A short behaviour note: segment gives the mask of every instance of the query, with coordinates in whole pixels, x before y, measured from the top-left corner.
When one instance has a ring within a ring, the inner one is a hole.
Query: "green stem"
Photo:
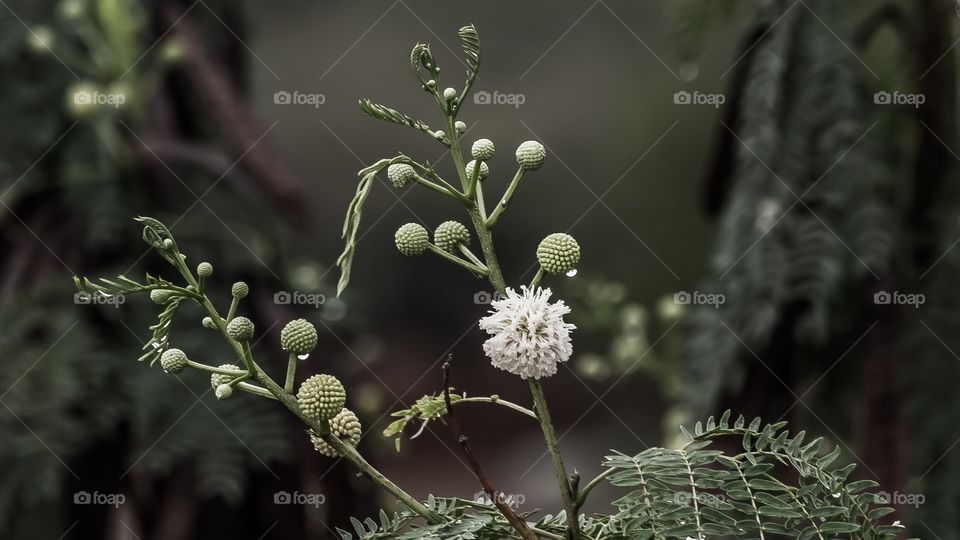
[[[579,540],[579,533],[576,507],[568,477],[565,469],[544,393],[540,381],[530,378],[528,381],[535,404],[535,409],[538,416],[551,458],[557,480],[559,484],[562,498],[567,517],[568,532],[570,540]]]
[[[274,400],[277,400],[277,398],[267,390],[264,388],[250,383],[244,382],[240,382],[236,384],[236,388],[252,394]]]
[[[295,397],[288,393],[269,377],[249,356],[249,347],[245,347],[230,338],[226,330],[226,324],[208,298],[202,296],[201,305],[214,322],[219,330],[233,350],[237,357],[245,361],[249,358],[254,378],[275,398],[309,427],[318,433],[324,432],[318,422],[306,416],[301,410]],[[443,523],[444,518],[438,515],[391,481],[368,462],[351,446],[345,443],[329,431],[324,437],[325,441],[337,450],[341,456],[399,500],[411,510],[433,524]]]
[[[486,228],[492,228],[495,224],[500,216],[504,211],[507,205],[512,197],[518,186],[520,181],[524,174],[524,169],[521,168],[517,170],[516,174],[499,202],[490,215],[485,224]]]
[[[487,218],[487,212],[485,206],[485,201],[482,188],[482,182],[478,182],[476,186],[475,198],[478,209],[480,214],[485,222]]]
[[[544,275],[544,269],[542,267],[538,267],[538,270],[534,277],[531,281],[529,286],[531,289],[537,287],[541,282]]]
[[[471,262],[477,266],[486,270],[487,270],[486,265],[476,257],[465,244],[461,243],[458,246],[460,252]]]
[[[499,398],[499,397],[492,396],[490,397],[475,397],[463,398],[450,402],[454,405],[461,403],[490,403],[506,407],[537,420],[539,420],[535,412],[520,405]]]
[[[486,265],[489,271],[488,278],[497,293],[501,295],[505,294],[506,284],[501,271],[493,243],[493,239],[491,231],[485,225],[485,223],[476,205],[468,208],[471,219],[473,225],[479,241]]]
[[[577,494],[575,507],[578,511],[582,507],[591,491],[601,483],[606,478],[616,471],[616,469],[608,468],[601,473],[592,480],[583,488]]]
[[[230,322],[234,317],[239,303],[239,299],[235,297],[232,297],[231,303],[227,313],[226,322]]]
[[[297,361],[297,355],[291,352],[289,356],[284,387],[285,392],[289,394],[293,393],[294,382],[295,378]]]
[[[432,252],[447,260],[463,267],[475,274],[484,277],[488,275],[489,271],[474,264],[460,258],[439,248],[432,244],[428,244],[428,249]]]
[[[205,372],[215,374],[221,374],[235,377],[243,375],[249,372],[242,370],[237,370],[220,368],[188,360],[187,365],[192,368]]]

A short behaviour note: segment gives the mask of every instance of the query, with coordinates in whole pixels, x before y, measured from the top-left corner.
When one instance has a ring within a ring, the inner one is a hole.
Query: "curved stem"
[[[495,224],[500,216],[504,211],[507,205],[515,192],[524,173],[524,169],[521,168],[517,170],[514,177],[500,201],[494,209],[485,223],[486,228],[492,228]]]
[[[591,491],[601,483],[602,481],[615,472],[616,469],[608,468],[593,479],[583,488],[579,492],[576,498],[575,507],[578,511],[582,507]]]
[[[544,275],[544,270],[541,265],[534,277],[531,281],[529,286],[531,289],[537,287],[540,283]]]
[[[535,412],[522,406],[500,398],[495,396],[489,397],[475,397],[463,398],[452,401],[453,405],[464,403],[489,403],[503,406],[509,408],[534,419],[539,420]]]
[[[318,422],[306,416],[301,410],[295,397],[288,393],[269,377],[252,359],[248,348],[229,338],[226,329],[226,324],[208,298],[203,297],[200,303],[234,351],[237,357],[249,363],[254,378],[276,399],[308,426],[317,433],[327,432],[323,437],[325,441],[337,450],[340,456],[348,461],[363,473],[384,488],[411,510],[433,524],[438,524],[444,521],[443,517],[438,515],[391,481],[362,457],[353,447],[345,443],[328,430],[324,430]]]
[[[215,374],[221,374],[231,376],[241,376],[248,373],[246,370],[237,370],[221,368],[208,365],[197,362],[191,360],[187,360],[187,365],[192,368],[205,372]]]
[[[250,383],[244,382],[239,382],[236,384],[236,388],[252,394],[274,400],[277,400],[277,398],[267,390],[264,388]]]

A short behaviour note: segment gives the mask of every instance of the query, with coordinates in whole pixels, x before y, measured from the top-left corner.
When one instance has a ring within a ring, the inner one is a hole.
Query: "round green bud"
[[[359,442],[362,434],[362,427],[359,420],[355,414],[348,409],[344,408],[334,418],[330,420],[330,427],[331,433],[335,435],[344,442],[351,446],[355,447]],[[338,452],[315,433],[311,430],[310,435],[311,441],[315,449],[322,454],[331,457],[338,457]]]
[[[490,160],[494,156],[495,150],[494,144],[490,139],[482,138],[474,142],[471,149],[471,155],[476,160],[485,161]]]
[[[489,174],[489,167],[486,162],[481,161],[479,171],[478,180],[483,180],[487,178]],[[468,178],[472,178],[473,176],[477,161],[472,160],[466,164],[465,169]]]
[[[516,157],[518,165],[525,170],[535,170],[539,168],[543,165],[546,155],[546,151],[543,145],[536,141],[525,141],[519,145],[516,151]]]
[[[399,228],[395,234],[395,243],[398,250],[403,254],[409,256],[421,255],[427,248],[429,243],[429,235],[426,229],[420,225],[415,223],[407,223]]]
[[[225,385],[235,378],[235,376],[225,374],[213,373],[211,376],[211,387],[215,390],[219,388],[220,386]],[[236,364],[224,364],[219,366],[219,369],[226,370],[235,370],[239,371],[240,369]]]
[[[301,409],[306,416],[317,421],[334,418],[344,407],[346,400],[345,390],[341,382],[334,376],[325,374],[312,375],[302,383],[297,393],[297,401]]]
[[[439,248],[445,251],[452,253],[456,251],[459,244],[470,244],[470,236],[469,231],[466,226],[459,222],[455,221],[446,221],[438,226],[434,232],[434,244]]]
[[[404,163],[396,163],[388,166],[387,173],[388,178],[392,185],[398,189],[402,188],[416,180],[418,176],[415,169],[411,165]]]
[[[547,236],[539,245],[537,249],[537,259],[542,268],[547,272],[553,274],[565,273],[575,268],[579,262],[581,254],[579,245],[573,237],[564,233],[554,233]]]
[[[436,87],[436,81],[432,79],[426,82],[426,86],[431,89]]]
[[[215,390],[215,395],[218,400],[223,400],[227,399],[232,396],[234,391],[232,386],[228,384],[220,384]]]
[[[174,291],[166,289],[152,289],[150,292],[150,298],[153,303],[160,305],[165,304],[175,295]]]
[[[318,339],[317,333],[314,325],[303,319],[299,319],[288,322],[281,331],[281,345],[284,350],[294,354],[301,355],[310,353],[316,346]]]
[[[452,88],[453,87],[448,87],[443,91],[443,95],[444,99],[448,101],[452,100],[457,97],[458,93],[457,93],[456,89]]]
[[[174,243],[172,239],[168,238],[163,240],[163,246],[168,249],[170,249],[174,247]]]
[[[253,336],[255,328],[253,322],[248,318],[241,316],[239,316],[232,319],[227,325],[226,329],[229,336],[234,340],[240,342],[248,341]]]
[[[216,329],[216,325],[211,317],[207,316],[202,319],[202,324],[205,328],[212,329]]]
[[[181,373],[186,368],[188,361],[186,354],[181,349],[172,348],[165,351],[161,356],[160,362],[163,370],[168,373],[177,374]]]
[[[197,268],[197,275],[201,278],[207,278],[213,275],[213,266],[208,262],[201,262]]]
[[[435,139],[439,140],[439,141],[443,142],[446,135],[445,131],[441,130],[437,130],[434,135]]]
[[[463,134],[466,130],[466,126],[465,122],[461,121],[456,121],[455,124],[455,129],[458,134]]]
[[[241,299],[245,298],[249,293],[249,286],[244,282],[240,281],[233,284],[231,289],[231,293],[234,298]]]

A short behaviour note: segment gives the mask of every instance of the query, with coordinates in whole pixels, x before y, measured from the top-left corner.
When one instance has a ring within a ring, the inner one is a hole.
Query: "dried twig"
[[[443,365],[444,381],[444,399],[446,406],[449,426],[455,435],[471,469],[481,484],[484,491],[501,513],[525,540],[537,540],[537,536],[533,533],[524,520],[519,517],[501,497],[501,492],[497,491],[472,451],[468,437],[463,434],[453,409],[450,394],[450,377],[452,354]]]

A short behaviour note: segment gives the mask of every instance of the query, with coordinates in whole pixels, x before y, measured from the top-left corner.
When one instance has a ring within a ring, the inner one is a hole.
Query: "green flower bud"
[[[171,290],[165,289],[152,289],[150,292],[150,298],[153,303],[160,305],[165,304],[174,296],[175,292]]]
[[[248,318],[241,316],[239,316],[232,319],[227,325],[226,329],[229,336],[234,340],[240,342],[248,341],[253,336],[255,328],[253,322]]]
[[[174,247],[174,243],[172,239],[168,238],[163,240],[163,244],[164,248],[169,249],[173,248]]]
[[[344,442],[351,446],[355,447],[359,442],[362,434],[362,427],[359,420],[355,414],[348,409],[345,408],[330,421],[330,427],[331,433],[335,435]],[[328,444],[317,434],[311,430],[310,437],[312,443],[318,452],[329,457],[337,457],[338,453],[333,447]]]
[[[520,144],[516,152],[516,157],[518,165],[525,170],[535,170],[539,168],[543,165],[546,155],[546,151],[543,145],[536,141],[527,141]]]
[[[168,373],[177,374],[181,373],[186,368],[188,361],[186,354],[181,349],[172,348],[165,351],[161,356],[160,362],[163,370]]]
[[[236,377],[235,376],[216,373],[212,373],[210,379],[211,383],[211,387],[215,390],[221,386],[227,384]],[[224,364],[219,366],[219,369],[226,370],[235,370],[239,371],[240,369],[236,364]]]
[[[281,331],[281,345],[283,349],[293,354],[302,355],[310,353],[316,346],[318,339],[317,333],[314,325],[303,319],[299,319],[288,322]]]
[[[579,262],[581,254],[579,245],[573,237],[564,233],[554,233],[547,236],[539,245],[537,249],[537,259],[543,269],[547,272],[553,274],[565,273],[575,268]]]
[[[389,180],[394,187],[398,189],[402,188],[416,180],[418,176],[415,170],[411,165],[404,163],[396,163],[388,166],[387,175]]]
[[[455,221],[446,221],[438,226],[434,232],[434,244],[439,248],[445,251],[452,253],[456,251],[459,244],[470,244],[470,236],[469,231],[466,226],[459,222]]]
[[[212,318],[208,316],[209,317],[204,317],[202,320],[202,324],[205,328],[212,329],[216,329],[216,326]]]
[[[208,262],[201,262],[197,268],[197,273],[200,278],[207,278],[213,275],[213,266]]]
[[[466,130],[466,126],[465,122],[461,121],[456,121],[455,124],[455,129],[458,134],[463,134]]]
[[[336,377],[325,374],[320,374],[309,377],[302,383],[297,393],[297,401],[305,416],[317,421],[334,418],[343,408],[346,400],[346,394],[343,385]]]
[[[220,384],[215,390],[215,395],[218,400],[223,400],[227,399],[232,396],[234,391],[233,387],[228,384]]]
[[[453,87],[448,87],[443,91],[443,95],[444,99],[448,101],[452,100],[457,97],[458,93],[457,93],[456,89],[452,88]]]
[[[418,224],[414,223],[407,223],[399,228],[395,234],[395,243],[398,250],[403,254],[409,256],[421,255],[426,249],[429,243],[429,235],[425,228]]]
[[[241,299],[245,298],[249,293],[249,286],[244,282],[240,281],[233,284],[231,289],[231,293],[234,298]]]
[[[446,135],[445,131],[441,130],[437,130],[434,135],[435,138],[440,141],[443,142]]]
[[[475,160],[486,161],[490,160],[494,156],[495,150],[494,143],[490,140],[482,137],[474,142],[471,149],[471,155]]]
[[[479,171],[478,180],[482,180],[486,179],[489,174],[489,167],[486,162],[481,161]],[[472,160],[466,164],[465,169],[468,178],[472,178],[474,173],[474,169],[477,162],[474,160]]]

